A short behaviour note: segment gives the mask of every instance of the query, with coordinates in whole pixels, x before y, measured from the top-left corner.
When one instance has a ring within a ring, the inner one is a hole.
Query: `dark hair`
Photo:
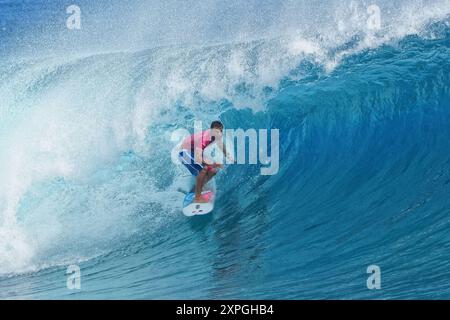
[[[223,124],[219,121],[213,121],[211,124],[210,128],[212,129],[216,128],[220,128],[223,129]]]

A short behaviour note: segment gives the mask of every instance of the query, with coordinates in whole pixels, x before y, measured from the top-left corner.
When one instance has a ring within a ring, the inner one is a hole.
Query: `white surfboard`
[[[214,179],[208,183],[203,189],[202,197],[209,200],[205,203],[197,203],[193,201],[195,197],[195,193],[191,192],[186,195],[183,202],[183,214],[189,217],[197,215],[205,215],[209,213],[214,210],[215,195],[216,191],[215,190],[215,184]]]

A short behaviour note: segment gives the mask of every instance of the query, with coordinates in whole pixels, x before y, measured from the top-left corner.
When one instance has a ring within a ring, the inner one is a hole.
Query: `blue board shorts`
[[[194,157],[191,153],[186,150],[182,150],[179,154],[179,158],[181,162],[190,172],[193,176],[197,176],[203,169],[204,167],[200,164],[196,163]]]

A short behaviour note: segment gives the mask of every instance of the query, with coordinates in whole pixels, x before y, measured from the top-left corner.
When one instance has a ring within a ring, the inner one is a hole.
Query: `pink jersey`
[[[185,139],[182,144],[182,148],[188,150],[194,150],[194,148],[200,148],[203,150],[210,144],[214,141],[212,139],[211,130],[209,129],[202,132],[197,133],[190,136]]]

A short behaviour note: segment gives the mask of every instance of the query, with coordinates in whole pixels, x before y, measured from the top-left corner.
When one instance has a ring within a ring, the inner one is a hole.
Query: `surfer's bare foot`
[[[206,203],[209,201],[201,196],[196,197],[198,196],[196,196],[194,200],[195,203]]]

